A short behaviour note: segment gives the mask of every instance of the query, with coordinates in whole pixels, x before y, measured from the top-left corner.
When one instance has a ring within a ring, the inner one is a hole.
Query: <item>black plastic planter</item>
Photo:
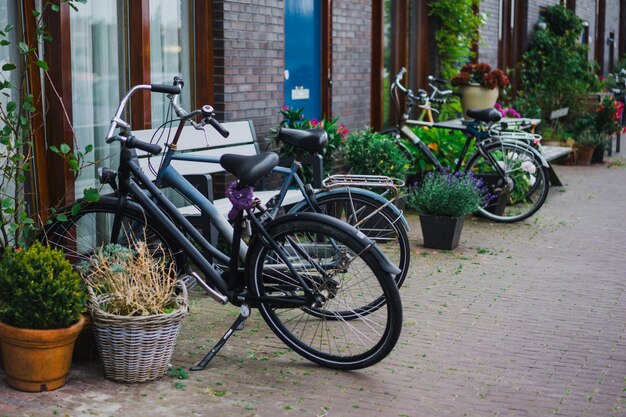
[[[424,246],[430,248],[451,250],[458,246],[459,241],[464,222],[465,217],[448,217],[420,214],[420,221],[424,242]]]

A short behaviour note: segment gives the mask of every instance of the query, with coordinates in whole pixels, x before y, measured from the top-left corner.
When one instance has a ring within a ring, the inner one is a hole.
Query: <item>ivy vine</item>
[[[460,65],[468,62],[474,55],[472,48],[480,40],[479,29],[486,21],[481,14],[475,13],[481,0],[430,0],[429,5],[429,14],[439,20],[439,27],[435,34],[435,40],[438,52],[439,64],[439,70],[441,77],[449,80],[457,73]]]

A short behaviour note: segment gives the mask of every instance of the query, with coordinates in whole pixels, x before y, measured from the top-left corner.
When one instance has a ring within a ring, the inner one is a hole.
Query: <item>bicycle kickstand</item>
[[[242,304],[240,309],[240,313],[236,320],[218,342],[204,357],[198,364],[190,368],[191,371],[199,371],[204,370],[213,357],[218,353],[225,344],[230,337],[234,332],[236,330],[242,326],[245,321],[250,315],[250,307],[246,304]]]

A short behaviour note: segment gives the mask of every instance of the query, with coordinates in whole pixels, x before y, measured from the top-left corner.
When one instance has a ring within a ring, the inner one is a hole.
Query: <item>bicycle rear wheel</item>
[[[337,369],[360,369],[377,363],[390,353],[397,341],[400,334],[402,321],[402,308],[398,290],[391,276],[383,271],[370,251],[378,249],[369,245],[369,239],[360,239],[355,229],[335,220],[331,222],[318,221],[315,217],[321,214],[302,213],[283,217],[268,225],[267,231],[289,257],[289,261],[308,285],[313,288],[319,301],[317,305],[298,307],[280,307],[278,303],[260,302],[259,309],[264,319],[277,336],[303,357],[324,366]],[[249,288],[252,294],[259,297],[275,297],[286,300],[302,300],[305,294],[300,284],[289,270],[285,261],[258,238],[251,243],[246,264],[249,272]],[[383,303],[376,310],[362,308],[382,299]]]
[[[499,141],[485,146],[486,156],[478,152],[471,157],[466,166],[466,171],[474,174],[484,180],[493,197],[484,208],[479,209],[480,215],[497,222],[511,223],[526,219],[539,210],[545,201],[549,190],[549,182],[547,168],[543,166],[542,162],[527,144],[516,142],[505,142]],[[504,179],[497,172],[494,163],[498,165],[505,173]]]
[[[52,247],[63,250],[72,264],[77,265],[88,260],[97,249],[108,244],[117,244],[131,248],[139,241],[147,242],[151,250],[157,257],[163,257],[175,263],[179,273],[186,271],[186,258],[172,242],[167,233],[157,229],[146,215],[134,203],[128,203],[120,209],[118,199],[104,196],[99,202],[86,204],[76,215],[68,216],[67,221],[56,221],[46,227],[40,240]]]
[[[410,246],[406,230],[400,218],[401,214],[388,206],[382,209],[383,203],[369,196],[341,189],[336,191],[332,191],[320,197],[315,197],[321,213],[329,215],[345,222],[355,227],[376,243],[381,252],[395,265],[401,269],[401,273],[394,278],[399,289],[407,276],[410,262]],[[314,211],[309,205],[302,207],[301,211]]]

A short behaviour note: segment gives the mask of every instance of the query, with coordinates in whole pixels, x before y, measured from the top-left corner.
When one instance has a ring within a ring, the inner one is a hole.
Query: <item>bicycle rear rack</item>
[[[383,188],[387,190],[382,194],[384,195],[389,192],[393,192],[393,198],[389,199],[391,203],[399,198],[399,188],[404,186],[405,182],[398,179],[385,176],[337,174],[325,178],[322,182],[322,187],[329,190],[334,188],[345,187],[360,187]]]

